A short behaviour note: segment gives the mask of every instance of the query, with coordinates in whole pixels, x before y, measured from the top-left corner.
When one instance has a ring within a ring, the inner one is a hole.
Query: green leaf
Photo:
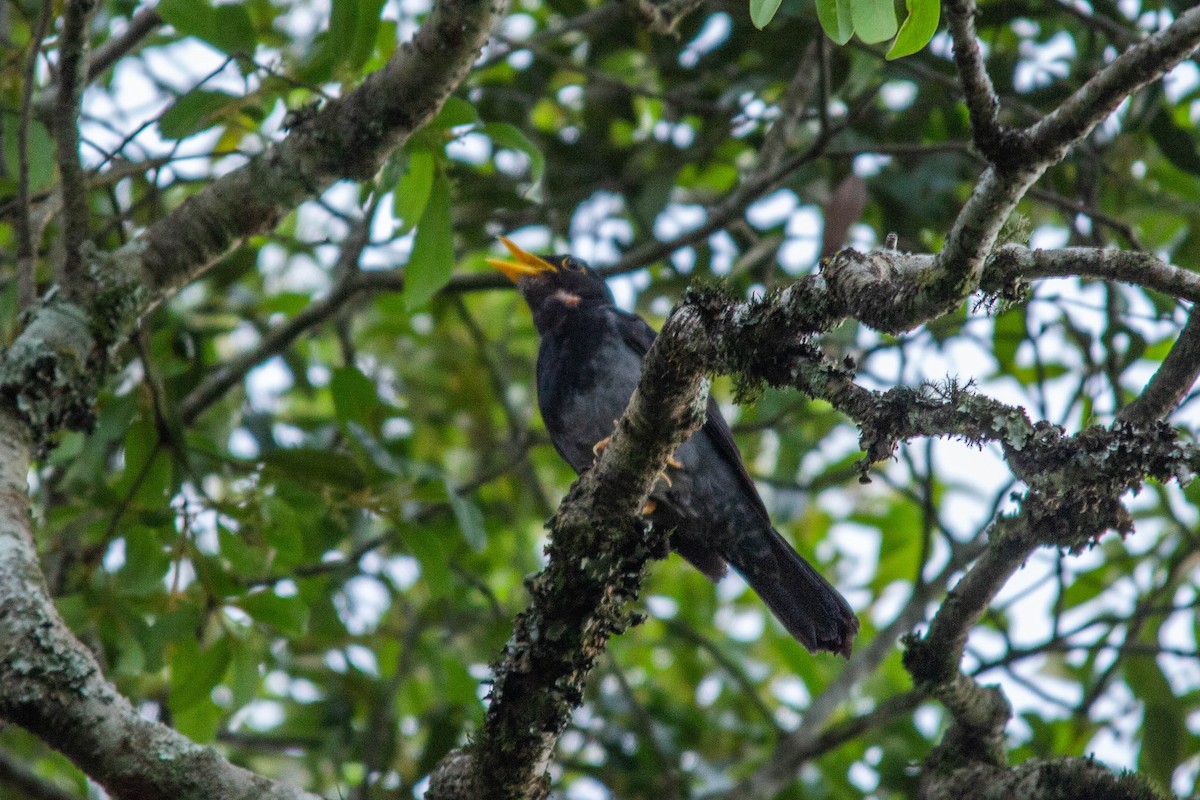
[[[1143,736],[1138,761],[1138,771],[1157,784],[1160,790],[1170,791],[1174,770],[1186,756],[1188,734],[1185,717],[1188,709],[1172,692],[1168,681],[1154,656],[1131,656],[1124,661],[1123,670],[1130,689],[1143,704]]]
[[[333,0],[326,40],[324,45],[334,57],[335,63],[341,63],[352,51],[355,41],[356,20],[359,12],[359,0]]]
[[[896,34],[898,26],[895,10],[892,0],[850,0],[852,18],[855,31],[861,40],[869,45],[887,40]]]
[[[180,139],[211,127],[218,122],[226,110],[242,99],[223,92],[196,89],[175,100],[166,110],[158,121],[159,130],[165,138]]]
[[[29,191],[35,192],[46,188],[53,182],[55,161],[53,141],[44,125],[36,120],[31,120],[28,129],[28,145]],[[19,158],[15,127],[3,138],[4,158],[8,176],[16,176],[19,172]]]
[[[205,0],[160,0],[155,9],[159,16],[179,33],[185,36],[192,36],[207,41],[212,34],[216,24],[216,15],[213,6]]]
[[[125,534],[125,562],[115,577],[118,591],[123,595],[140,596],[161,593],[164,589],[164,580],[171,562],[170,556],[161,545],[154,530],[146,527],[139,526],[131,529]]]
[[[431,526],[415,526],[405,531],[404,543],[421,564],[422,574],[422,581],[433,596],[438,597],[445,596],[453,584],[449,565],[448,554],[436,530]]]
[[[517,127],[508,123],[489,123],[483,126],[484,133],[490,137],[496,146],[516,150],[524,153],[530,158],[530,180],[537,185],[543,177],[545,165],[545,159],[540,149],[530,141],[526,135]]]
[[[228,54],[242,54],[252,57],[257,43],[253,23],[244,4],[223,4],[215,7],[205,0],[162,0],[156,7],[158,14],[181,34],[197,38]]]
[[[282,597],[271,591],[260,591],[237,600],[237,606],[251,616],[255,621],[273,627],[285,636],[292,637],[303,635],[307,630],[309,618],[309,608],[299,596]]]
[[[342,422],[355,421],[361,424],[367,423],[380,404],[375,384],[354,366],[336,368],[331,379],[330,388],[338,421]]]
[[[769,23],[776,13],[781,4],[781,0],[750,0],[749,7],[751,20],[755,27],[761,30]]]
[[[465,541],[474,552],[482,552],[486,545],[486,530],[483,523],[483,515],[477,506],[469,499],[460,495],[450,482],[446,481],[447,498]]]
[[[317,448],[300,447],[275,450],[264,455],[262,459],[266,465],[306,484],[328,484],[352,490],[366,488],[366,476],[353,458],[345,454]]]
[[[478,113],[473,105],[467,101],[455,96],[449,96],[438,113],[429,124],[430,129],[448,129],[477,123],[479,120]]]
[[[1162,107],[1150,122],[1149,132],[1155,143],[1171,165],[1193,175],[1200,175],[1200,153],[1197,149],[1199,142],[1194,129],[1185,128],[1178,125],[1168,109]]]
[[[845,45],[854,33],[854,29],[851,12],[850,0],[816,0],[816,4],[819,21],[826,35],[838,45]]]
[[[906,0],[908,15],[901,26],[896,38],[886,56],[887,60],[894,60],[918,52],[930,41],[937,30],[940,19],[940,0]]]
[[[428,202],[417,229],[412,252],[405,272],[405,289],[406,307],[410,312],[425,305],[449,280],[452,274],[454,258],[449,183],[443,172],[437,171],[432,185]]]
[[[380,25],[380,17],[385,0],[359,0],[359,5],[356,16],[356,23],[354,28],[352,45],[349,52],[348,62],[351,69],[359,71],[371,56],[375,48],[377,35]]]
[[[176,713],[192,706],[208,698],[213,688],[220,682],[229,666],[231,654],[227,638],[220,638],[205,650],[201,650],[194,638],[185,638],[176,643],[171,659],[170,693],[169,706]]]
[[[223,52],[233,55],[240,54],[250,58],[254,56],[257,43],[254,27],[246,6],[242,4],[222,4],[214,8],[214,26],[211,36],[206,39]]]
[[[409,153],[403,174],[398,181],[393,194],[393,210],[395,217],[402,222],[397,231],[397,235],[405,234],[417,225],[423,214],[429,199],[436,171],[436,165],[433,153],[429,149],[419,148]]]

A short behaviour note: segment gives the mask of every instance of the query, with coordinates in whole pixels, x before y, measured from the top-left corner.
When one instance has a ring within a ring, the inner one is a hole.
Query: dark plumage
[[[706,424],[674,454],[679,465],[666,468],[671,485],[661,480],[652,495],[651,521],[672,530],[671,546],[715,582],[732,564],[793,636],[810,651],[829,651],[848,656],[860,623],[842,596],[772,528],[766,509],[742,462],[729,429],[714,401],[709,400]],[[515,282],[530,307],[541,338],[537,364],[537,393],[540,410],[557,451],[579,473],[594,463],[593,447],[612,433],[613,423],[623,412],[640,377],[642,360],[656,335],[642,319],[617,309],[603,279],[580,260],[565,255],[535,256],[502,239],[514,258],[488,260]]]

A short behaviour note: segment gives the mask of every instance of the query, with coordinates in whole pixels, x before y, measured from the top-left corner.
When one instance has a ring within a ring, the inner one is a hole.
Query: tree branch
[[[1015,154],[1013,144],[1020,138],[1019,134],[1002,126],[999,121],[1000,101],[985,67],[973,20],[977,10],[974,0],[952,0],[944,4],[948,26],[953,42],[953,55],[960,77],[976,146],[992,164],[1010,160]]]
[[[94,51],[88,64],[87,81],[92,81],[140,44],[142,40],[162,24],[162,20],[155,8],[142,7],[133,15],[124,31],[108,40]]]
[[[86,177],[80,160],[78,123],[82,88],[85,81],[88,47],[88,26],[97,6],[93,0],[66,0],[58,49],[58,84],[51,118],[63,200],[63,229],[64,255],[60,282],[69,297],[78,297],[87,291],[87,279],[82,247],[88,237],[89,215]]]
[[[28,57],[24,68],[20,117],[17,130],[18,176],[15,228],[17,243],[17,306],[20,311],[29,308],[36,298],[37,243],[34,232],[37,228],[31,222],[30,195],[29,130],[32,119],[33,91],[36,74],[36,65],[49,24],[52,6],[51,0],[43,0],[40,12],[31,34]]]
[[[1194,7],[1179,15],[1173,23],[1129,49],[1094,76],[1038,123],[1027,130],[1033,156],[1042,161],[1051,162],[1059,160],[1070,146],[1081,139],[1117,108],[1121,101],[1151,81],[1159,78],[1192,53],[1200,40],[1200,7]]]
[[[1193,307],[1187,322],[1175,343],[1142,393],[1119,412],[1118,419],[1132,424],[1145,425],[1164,418],[1178,406],[1200,375],[1200,313]]]

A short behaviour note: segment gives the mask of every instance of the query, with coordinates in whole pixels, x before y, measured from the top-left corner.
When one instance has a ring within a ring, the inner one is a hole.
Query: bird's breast
[[[623,412],[640,376],[642,358],[625,343],[608,314],[582,316],[543,336],[538,358],[537,385],[539,407],[551,438],[559,452],[579,472],[592,462],[594,444],[611,434],[614,422]]]

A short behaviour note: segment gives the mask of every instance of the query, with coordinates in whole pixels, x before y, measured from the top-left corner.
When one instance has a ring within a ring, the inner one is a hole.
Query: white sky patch
[[[280,356],[275,356],[248,372],[246,378],[246,390],[251,406],[257,410],[271,410],[277,407],[280,395],[292,387],[293,381],[290,371]]]
[[[696,705],[702,708],[708,708],[712,706],[720,696],[723,682],[721,677],[715,673],[711,673],[702,678],[697,685],[694,694]]]
[[[536,21],[531,15],[524,13],[513,13],[502,20],[500,26],[503,36],[509,39],[520,41],[528,38],[535,32],[537,25]]]
[[[258,456],[259,450],[256,440],[245,428],[236,428],[231,432],[227,443],[227,447],[232,455],[238,458],[251,459]]]
[[[663,209],[655,219],[654,228],[654,236],[660,240],[667,241],[700,227],[705,221],[707,217],[706,209],[700,205],[688,205],[676,203],[671,203]]]
[[[781,702],[797,708],[806,708],[811,700],[811,695],[806,684],[796,676],[780,676],[773,680],[770,686],[771,694]]]
[[[361,672],[372,677],[378,677],[380,673],[378,660],[373,650],[360,644],[349,644],[345,649],[347,659],[349,663]]]
[[[405,591],[412,587],[420,577],[420,568],[418,560],[408,555],[397,555],[387,559],[382,571],[399,591]]]
[[[868,153],[864,153],[854,157],[852,169],[855,175],[864,178],[869,178],[878,175],[885,167],[891,163],[893,159],[890,155],[884,155]]]
[[[761,230],[773,228],[784,223],[800,204],[795,193],[789,189],[780,189],[752,203],[746,210],[746,219],[755,227]]]
[[[727,231],[723,230],[711,235],[708,240],[712,251],[710,270],[714,275],[721,276],[728,274],[736,260],[738,253],[738,248],[732,237]]]
[[[1070,72],[1070,64],[1077,54],[1074,38],[1064,31],[1059,31],[1043,44],[1026,39],[1021,40],[1018,47],[1021,59],[1016,65],[1013,82],[1015,90],[1021,93],[1026,93],[1068,76]]]
[[[612,794],[604,785],[597,780],[589,776],[583,776],[571,782],[565,793],[566,800],[610,800]]]
[[[702,57],[716,49],[728,40],[732,27],[731,17],[726,12],[717,12],[707,18],[695,38],[687,44],[680,54],[678,60],[680,65],[686,68],[691,68],[697,65]]]
[[[233,714],[227,726],[232,730],[237,730],[244,727],[260,732],[269,731],[282,723],[285,717],[283,706],[279,702],[271,700],[253,700]]]
[[[474,166],[478,166],[487,162],[491,156],[492,150],[492,143],[490,138],[480,132],[468,132],[460,135],[448,142],[445,149],[446,155],[451,159]]]
[[[918,93],[918,87],[914,82],[906,80],[893,80],[885,83],[881,88],[880,97],[885,107],[894,112],[900,112],[906,110],[914,103]]]
[[[373,631],[390,605],[390,598],[385,587],[376,578],[360,575],[352,578],[345,583],[341,592],[334,596],[334,604],[338,612],[339,618],[352,634],[359,635]]]
[[[855,761],[850,767],[847,773],[847,777],[848,781],[863,792],[871,792],[879,785],[879,776],[877,772],[860,761]]]
[[[609,287],[613,294],[617,307],[623,310],[633,311],[636,300],[637,294],[648,286],[650,281],[648,271],[644,269],[633,273],[613,277],[608,280]]]
[[[679,602],[673,598],[662,595],[650,595],[645,600],[645,604],[647,608],[653,616],[659,619],[673,619],[677,616],[679,608]]]

